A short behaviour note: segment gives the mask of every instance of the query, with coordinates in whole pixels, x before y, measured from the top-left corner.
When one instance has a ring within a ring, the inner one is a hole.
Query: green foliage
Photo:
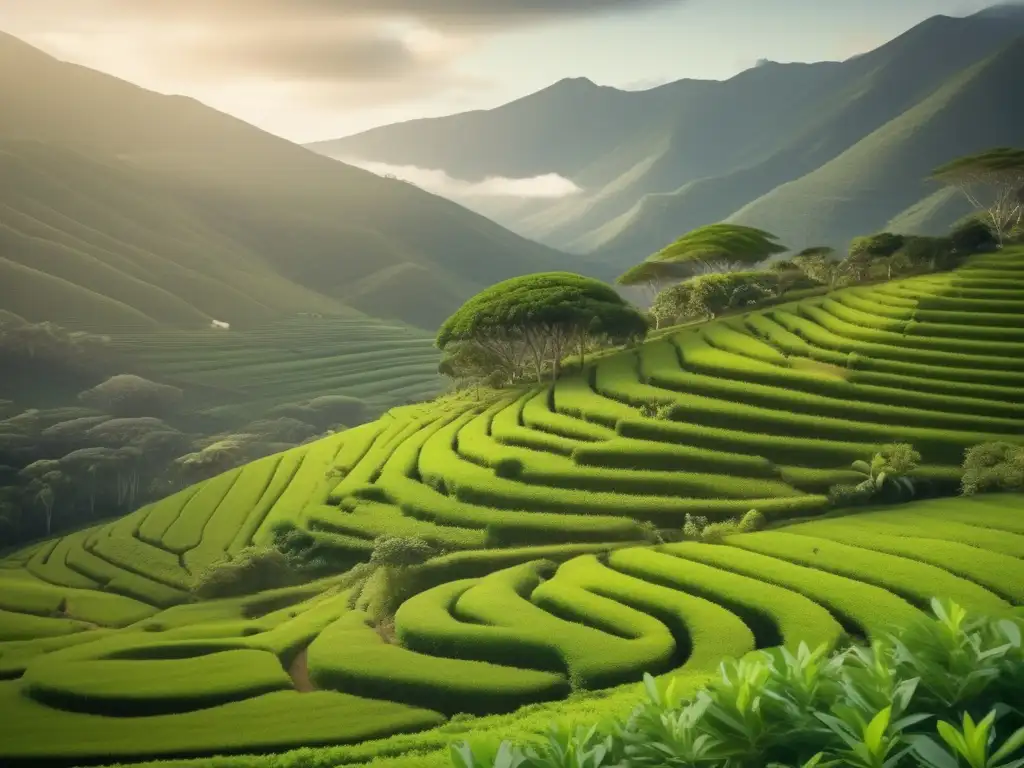
[[[436,549],[422,539],[411,537],[382,536],[375,540],[370,562],[381,566],[400,569],[420,565],[439,553]]]
[[[135,375],[121,374],[110,378],[95,387],[80,394],[79,401],[121,418],[129,418],[163,416],[173,411],[182,401],[183,393],[180,389],[167,385],[156,383]]]
[[[1024,489],[1024,446],[1018,444],[1005,442],[992,442],[974,446],[967,450],[963,464],[962,491],[968,495],[988,491],[1011,491]]]
[[[853,462],[850,469],[864,476],[864,480],[851,488],[843,485],[835,486],[830,494],[831,500],[836,506],[865,503],[888,494],[887,498],[905,501],[912,499],[916,492],[914,481],[907,475],[919,466],[922,457],[909,443],[894,443],[885,446],[873,456],[870,462],[860,460]]]
[[[265,547],[249,547],[210,566],[197,577],[193,590],[195,595],[204,599],[245,595],[265,590],[283,587],[297,583],[298,579],[294,566],[286,554],[275,548]]]
[[[1024,186],[1024,150],[1010,147],[998,147],[953,160],[934,170],[931,178],[958,188],[975,208],[979,209],[1000,244],[1012,238],[1019,233],[1024,212],[1024,202],[1020,197],[1020,191]],[[989,193],[986,198],[981,189]]]
[[[709,268],[717,264],[742,264],[751,265],[765,260],[774,255],[785,252],[787,248],[777,242],[777,237],[763,230],[739,225],[719,223],[699,228],[681,237],[649,258],[648,262],[675,264],[696,263]]]
[[[722,663],[720,678],[687,701],[676,691],[675,680],[662,685],[649,675],[645,677],[646,698],[626,720],[568,731],[555,728],[541,748],[507,742],[487,753],[489,762],[476,758],[469,742],[454,746],[451,764],[464,768],[503,766],[612,766],[634,768],[674,765],[709,766],[850,766],[880,768],[901,764],[912,754],[923,768],[954,768],[962,758],[971,766],[1018,766],[1019,760],[1003,763],[1024,745],[1021,713],[1012,708],[1012,689],[1000,683],[1000,674],[1018,680],[1024,670],[1019,621],[967,615],[958,605],[932,601],[933,617],[904,626],[867,647],[856,646],[831,657],[826,646],[776,649]],[[1005,738],[997,742],[992,728],[998,716],[1007,722]],[[948,723],[953,719],[964,722],[962,732]],[[580,754],[589,754],[592,762],[580,763]],[[959,693],[954,699],[943,694],[951,689]],[[529,762],[542,755],[550,762]],[[945,748],[931,735],[937,732]]]
[[[622,343],[645,336],[648,330],[647,319],[623,299],[613,288],[597,280],[566,272],[547,272],[519,277],[496,284],[474,296],[442,324],[435,342],[440,349],[446,350],[450,344],[471,342],[499,360],[500,368],[520,375],[524,365],[532,363],[539,382],[546,363],[550,363],[553,378],[557,378],[563,357],[575,349],[585,349],[589,339],[600,339],[612,344]]]

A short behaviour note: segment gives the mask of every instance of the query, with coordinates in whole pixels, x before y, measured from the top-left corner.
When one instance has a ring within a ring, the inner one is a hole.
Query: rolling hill
[[[355,318],[367,314],[432,329],[470,294],[505,277],[574,262],[568,256],[516,236],[483,217],[412,186],[337,163],[186,98],[153,93],[108,75],[59,61],[8,35],[0,35],[0,220],[0,307],[32,321],[51,320],[73,328],[114,331],[163,327],[198,328],[216,319],[248,327],[306,311]]]
[[[638,261],[690,229],[732,217],[741,222],[763,221],[771,208],[771,230],[795,248],[822,243],[844,245],[850,235],[874,231],[893,219],[917,234],[941,231],[967,210],[958,204],[935,206],[928,202],[935,189],[922,182],[923,173],[952,157],[993,146],[991,142],[1024,143],[1018,103],[1006,98],[1007,74],[1024,31],[1024,14],[1017,5],[992,9],[966,18],[933,17],[879,48],[846,61],[805,64],[765,63],[723,82],[683,80],[642,92],[625,92],[576,78],[496,109],[387,126],[347,138],[311,145],[314,150],[333,156],[442,169],[455,176],[474,180],[491,174],[522,178],[554,171],[574,181],[583,191],[555,201],[494,204],[477,197],[460,200],[529,237],[618,266]],[[861,190],[832,206],[845,172],[852,173]],[[956,100],[984,114],[983,120],[942,108]]]
[[[828,514],[827,487],[859,479],[848,467],[893,440],[913,443],[924,459],[914,478],[939,494],[957,486],[964,448],[986,441],[1024,442],[1024,248],[973,258],[957,271],[851,288],[679,329],[547,384],[502,392],[490,400],[456,399],[394,409],[379,420],[233,470],[116,520],[24,548],[0,561],[0,753],[5,765],[65,765],[335,746],[303,757],[317,765],[369,763],[406,768],[447,766],[447,742],[463,732],[505,734],[531,728],[569,693],[618,687],[606,695],[569,698],[558,713],[622,712],[637,700],[643,670],[677,678],[687,690],[712,678],[723,655],[742,656],[759,647],[838,644],[845,638],[870,638],[920,613],[936,593],[992,615],[1024,604],[1024,531],[1019,494],[927,501],[845,517]],[[373,619],[372,590],[334,572],[314,582],[235,597],[195,601],[189,593],[198,575],[221,558],[271,543],[284,532],[336,572],[370,558],[377,536],[415,536],[447,552],[413,568],[415,588],[396,611],[393,628]],[[691,542],[655,544],[654,529],[671,542],[689,514],[722,521],[755,508],[771,523],[769,530],[727,536],[720,546]],[[274,759],[249,756],[217,764],[270,767]]]

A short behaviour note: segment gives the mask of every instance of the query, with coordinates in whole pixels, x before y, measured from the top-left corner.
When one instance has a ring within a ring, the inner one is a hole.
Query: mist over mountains
[[[997,6],[967,18],[933,17],[877,49],[842,62],[782,63],[766,61],[726,81],[680,80],[642,91],[619,90],[581,78],[567,79],[498,108],[389,125],[345,138],[309,145],[315,151],[363,165],[374,163],[416,174],[440,173],[458,182],[431,188],[527,237],[616,266],[633,263],[694,227],[722,220],[767,227],[793,248],[820,243],[842,246],[853,236],[888,227],[913,234],[939,232],[968,211],[959,199],[924,179],[933,167],[956,156],[990,147],[1024,143],[1024,99],[1016,98],[1024,65],[1024,5]],[[490,178],[533,179],[565,178],[565,195],[545,197],[511,193],[503,196],[468,195],[463,190]]]

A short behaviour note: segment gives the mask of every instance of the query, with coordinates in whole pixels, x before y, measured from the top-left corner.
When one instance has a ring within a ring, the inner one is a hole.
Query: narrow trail
[[[303,648],[296,656],[289,668],[288,673],[292,679],[295,688],[298,692],[303,693],[313,692],[317,689],[313,684],[309,676],[307,656],[307,649]]]

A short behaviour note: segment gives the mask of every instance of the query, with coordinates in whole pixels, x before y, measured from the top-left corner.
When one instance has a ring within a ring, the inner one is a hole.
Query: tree
[[[900,250],[906,242],[906,236],[887,232],[876,233],[876,234],[858,237],[852,240],[849,249],[849,256],[854,258],[865,257],[872,260],[891,256]]]
[[[949,239],[953,253],[965,255],[993,250],[998,247],[999,242],[988,223],[976,215],[972,215],[955,224],[950,231]]]
[[[973,206],[978,209],[996,237],[999,246],[1021,229],[1024,218],[1024,200],[1021,193],[1024,188],[1024,149],[1001,147],[959,158],[934,170],[931,178],[959,189]]]
[[[843,275],[842,262],[836,257],[834,248],[820,246],[804,249],[790,261],[810,279],[829,287],[835,287]]]
[[[454,381],[457,388],[476,387],[478,400],[480,386],[499,388],[509,383],[514,376],[515,370],[507,365],[507,361],[496,355],[487,347],[472,341],[449,344],[438,366],[438,372]]]
[[[553,379],[558,377],[562,360],[569,351],[576,349],[582,354],[591,340],[600,338],[614,344],[646,335],[648,324],[646,318],[626,301],[610,286],[597,280],[566,272],[547,272],[510,279],[486,289],[470,299],[440,327],[435,344],[444,352],[453,344],[471,342],[480,346],[506,369],[521,375],[525,360],[532,361],[537,380],[542,380],[545,363],[550,363]]]
[[[172,412],[181,402],[183,395],[182,390],[171,386],[157,383],[135,375],[121,374],[112,377],[93,388],[79,394],[80,401],[112,415],[125,418],[161,416]]]
[[[725,271],[737,265],[754,265],[789,249],[777,242],[777,236],[763,230],[739,225],[721,223],[698,228],[683,236],[648,258],[645,262],[620,276],[616,282],[625,285],[637,284],[649,281],[652,275],[664,274],[673,269],[677,270],[685,266],[693,270],[703,269],[709,272]]]

